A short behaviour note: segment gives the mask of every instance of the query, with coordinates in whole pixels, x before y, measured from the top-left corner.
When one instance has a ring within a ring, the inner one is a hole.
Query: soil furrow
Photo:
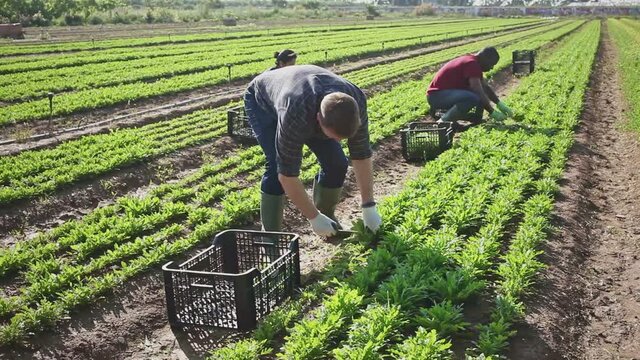
[[[637,133],[625,131],[625,102],[620,87],[616,52],[604,25],[601,43],[589,90],[586,97],[581,126],[576,135],[576,142],[571,152],[554,215],[554,222],[557,230],[544,249],[543,261],[549,265],[542,275],[534,296],[527,303],[529,313],[512,344],[509,359],[637,359],[640,354],[640,228],[637,221],[640,211],[637,200],[640,196],[640,146]]]

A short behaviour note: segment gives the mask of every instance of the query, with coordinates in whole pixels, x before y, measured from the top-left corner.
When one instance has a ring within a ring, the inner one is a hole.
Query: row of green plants
[[[168,121],[156,123],[138,128],[117,130],[112,133],[85,137],[78,140],[70,141],[51,149],[21,152],[21,154],[0,159],[0,203],[6,203],[55,191],[61,186],[102,174],[119,167],[146,160],[211,140],[225,133],[226,107],[217,109],[200,111]],[[536,48],[575,29],[582,22],[572,22],[565,24],[555,25],[502,36],[451,48],[429,54],[344,74],[346,78],[364,88],[384,83],[404,74],[437,64],[462,53],[469,52],[487,45],[502,46],[514,41],[516,42],[503,52],[503,57],[508,58],[509,49],[519,47]],[[239,105],[234,103],[229,106]]]
[[[287,335],[279,350],[276,336],[265,338],[262,332],[256,332],[251,339],[240,341],[213,352],[210,359],[256,359],[263,355],[275,354],[280,359],[309,359],[326,358],[349,359],[451,359],[453,340],[466,341],[470,332],[478,338],[465,353],[467,359],[485,359],[499,356],[514,333],[513,323],[524,315],[522,296],[530,291],[536,273],[541,267],[538,247],[545,238],[557,183],[563,171],[567,152],[572,143],[573,129],[577,124],[599,37],[599,23],[594,22],[560,46],[548,61],[543,62],[539,72],[522,82],[509,100],[522,116],[508,126],[494,125],[466,132],[455,147],[432,162],[399,194],[386,199],[380,208],[386,221],[380,245],[368,255],[368,260],[338,285],[334,293],[326,295],[318,308],[287,329]],[[472,324],[466,321],[463,311],[466,299],[495,292],[496,299],[488,324]],[[500,256],[508,225],[519,224],[506,252]]]
[[[477,342],[490,345],[488,354],[500,354],[508,345],[508,339],[515,334],[514,324],[525,316],[525,307],[524,301],[526,296],[532,294],[536,275],[544,266],[537,257],[542,253],[541,246],[546,240],[551,227],[550,220],[554,199],[558,189],[558,183],[563,174],[568,152],[573,144],[574,130],[578,125],[582,112],[585,92],[588,86],[601,35],[601,27],[599,22],[592,22],[589,26],[571,46],[559,51],[542,67],[541,71],[524,80],[521,86],[526,87],[527,91],[520,91],[511,96],[509,101],[522,116],[518,119],[519,123],[528,128],[530,132],[536,132],[547,138],[550,148],[546,160],[548,164],[535,184],[535,191],[520,209],[522,219],[509,244],[507,251],[498,258],[498,265],[491,274],[497,278],[492,287],[495,299],[489,322],[480,326],[480,333]]]
[[[335,31],[345,31],[362,29],[385,28],[390,29],[411,24],[417,26],[423,25],[427,22],[421,19],[409,22],[401,21],[392,21],[380,23],[370,23],[363,25],[326,25],[322,26],[290,27],[257,30],[241,28],[240,30],[231,30],[227,29],[223,32],[214,32],[203,34],[165,35],[142,38],[109,39],[109,40],[61,42],[27,45],[21,45],[4,46],[0,48],[0,55],[7,56],[11,55],[42,54],[76,51],[93,51],[102,49],[125,48],[153,45],[174,44],[209,41],[224,41],[239,38],[262,37],[300,33],[319,33]],[[461,20],[441,19],[437,20],[429,20],[429,23],[436,22],[456,22]]]
[[[418,56],[402,61],[393,62],[377,66],[373,69],[368,68],[351,72],[344,75],[351,81],[362,87],[366,87],[380,83],[389,79],[387,74],[391,74],[395,77],[416,72],[428,66],[432,66],[444,62],[461,54],[474,52],[486,46],[504,47],[512,42],[516,42],[520,48],[537,48],[543,44],[567,34],[581,26],[584,21],[565,21],[545,26],[494,37],[485,40],[481,40],[465,45],[453,47],[429,54]],[[510,53],[501,50],[502,56],[509,57]]]
[[[226,83],[229,78],[229,72],[226,66],[216,68],[188,74],[177,75],[148,82],[128,83],[100,88],[92,88],[69,93],[64,93],[55,97],[52,113],[47,99],[34,100],[6,106],[0,108],[0,125],[23,122],[46,118],[52,115],[56,116],[72,114],[81,111],[90,110],[144,99],[161,95],[168,95],[209,86],[213,86]],[[367,45],[358,46],[353,48],[341,47],[326,53],[324,49],[315,47],[305,54],[300,63],[321,64],[327,62],[335,62],[381,52],[390,52],[420,45],[421,41],[420,36],[410,36],[410,38],[397,40],[385,43],[382,50],[382,43],[377,40],[366,40]],[[257,61],[250,56],[245,63],[239,63],[233,66],[231,78],[236,80],[250,77],[258,74],[273,65],[273,58],[260,57]],[[448,34],[444,33],[430,37],[430,41],[435,42],[449,38]],[[171,70],[171,65],[164,64],[163,66]],[[467,36],[466,33],[460,33],[461,38]],[[527,26],[526,24],[512,26],[517,27]]]
[[[640,63],[637,61],[640,56],[640,22],[636,20],[626,19],[608,19],[607,24],[609,33],[617,49],[620,74],[625,74],[620,77],[622,86],[630,112],[627,116],[633,129],[640,132]]]
[[[547,145],[542,141],[529,141],[527,134],[519,133],[507,137],[497,132],[489,135],[478,132],[428,166],[396,196],[386,198],[381,207],[388,230],[375,250],[369,249],[368,258],[348,274],[341,273],[336,283],[341,284],[335,294],[331,294],[320,307],[291,329],[279,358],[295,359],[332,357],[342,359],[378,359],[382,352],[388,352],[391,358],[425,359],[448,355],[451,344],[442,339],[464,330],[470,325],[463,321],[461,304],[481,287],[483,281],[471,279],[488,261],[478,261],[496,248],[481,246],[499,240],[523,197],[524,190],[531,187],[533,177],[541,172],[537,154],[545,152]],[[271,353],[277,336],[285,329],[282,325],[277,332],[271,331],[272,337],[266,338],[261,330],[255,333],[252,339],[231,345],[212,353],[212,359],[256,358],[257,353]],[[347,310],[334,304],[347,293],[365,298],[359,299],[360,309]],[[417,329],[416,336],[402,340],[402,335]],[[357,314],[356,318],[349,327],[349,318]]]
[[[47,92],[55,92],[59,96],[64,92],[139,82],[221,68],[228,64],[235,66],[253,62],[273,61],[273,49],[284,47],[292,48],[304,55],[310,53],[341,52],[345,49],[366,49],[370,46],[379,51],[383,42],[393,49],[398,49],[393,43],[404,40],[421,39],[427,45],[445,34],[451,38],[456,38],[490,30],[489,24],[493,24],[497,30],[508,29],[522,26],[521,21],[515,20],[492,21],[464,23],[445,26],[433,26],[396,28],[392,33],[386,29],[366,30],[350,32],[333,32],[311,38],[307,35],[296,35],[296,38],[275,38],[265,43],[264,39],[254,38],[241,41],[220,43],[191,54],[167,56],[135,60],[111,62],[55,69],[38,70],[6,75],[0,79],[0,101],[13,102],[45,97]]]
[[[466,326],[463,321],[447,321],[441,317],[459,318],[465,302],[473,297],[482,286],[483,280],[474,276],[474,262],[464,260],[475,259],[464,251],[467,238],[484,237],[488,234],[499,236],[509,218],[510,209],[517,206],[523,192],[538,169],[533,154],[538,144],[528,144],[525,136],[506,137],[503,133],[488,137],[481,135],[475,138],[472,149],[456,149],[440,160],[442,167],[449,169],[451,176],[434,177],[435,171],[425,171],[396,199],[389,200],[390,208],[383,211],[389,229],[383,235],[382,244],[371,255],[372,261],[346,281],[346,287],[364,297],[361,306],[347,314],[340,314],[340,321],[325,322],[324,304],[320,306],[318,316],[313,314],[292,327],[277,356],[286,359],[310,359],[328,357],[347,359],[380,358],[384,353],[396,358],[430,358],[430,354],[414,344],[413,338],[403,339],[402,334],[414,333],[421,326],[427,330],[436,330],[440,336],[448,336],[464,330]],[[511,158],[502,153],[510,150]],[[443,183],[447,186],[425,186]],[[376,317],[382,323],[372,323]],[[386,263],[377,259],[389,259]],[[455,262],[460,257],[462,264]]]
[[[241,46],[248,43],[255,43],[254,39],[262,44],[269,44],[278,45],[280,40],[295,41],[303,37],[309,37],[308,33],[294,33],[290,34],[274,34],[268,37],[238,38],[224,41],[188,43],[164,45],[155,45],[127,48],[117,48],[76,53],[72,58],[61,54],[50,54],[38,56],[11,57],[0,59],[0,74],[8,74],[29,71],[81,66],[83,65],[136,60],[179,55],[186,55],[210,49],[229,47],[230,45]],[[338,35],[359,34],[370,32],[381,31],[377,28],[363,28],[346,31],[337,31],[319,33],[318,37],[325,37],[330,34]],[[430,27],[439,28],[447,24],[442,22],[427,23],[421,24],[420,28]],[[402,27],[398,27],[393,29],[404,29],[416,26],[409,23]],[[464,22],[448,23],[448,24],[457,26]],[[470,19],[464,24],[473,24]],[[486,22],[487,26],[491,26],[491,22]]]
[[[0,331],[0,342],[6,344],[22,340],[31,332],[41,330],[51,325],[79,305],[91,303],[97,296],[145,270],[208,239],[216,232],[247,220],[257,210],[259,202],[259,190],[257,186],[244,187],[239,184],[238,191],[230,191],[230,179],[240,183],[257,183],[263,158],[259,148],[252,147],[227,158],[220,163],[208,165],[192,175],[176,183],[165,184],[156,188],[145,198],[124,197],[112,206],[99,208],[81,220],[68,222],[33,239],[21,242],[13,248],[3,250],[0,256],[0,265],[6,281],[26,281],[16,295],[1,297],[0,308],[4,323]],[[378,116],[371,126],[371,138],[374,143],[396,133],[404,124],[425,114],[424,105],[417,100],[422,99],[423,87],[428,77],[421,82],[417,81],[405,84],[371,99],[369,107]],[[311,156],[305,156],[303,179],[309,183],[318,169]],[[498,69],[508,65],[509,59],[503,59]],[[399,107],[406,110],[400,114],[392,110]]]

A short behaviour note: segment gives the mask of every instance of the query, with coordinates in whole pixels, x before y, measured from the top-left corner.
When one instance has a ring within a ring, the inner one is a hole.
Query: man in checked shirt
[[[365,95],[357,86],[323,68],[311,65],[286,67],[263,73],[250,82],[244,96],[245,110],[254,133],[266,156],[266,170],[262,179],[261,220],[265,231],[281,231],[285,193],[309,221],[315,233],[321,236],[334,236],[340,226],[335,217],[334,212],[340,196],[348,165],[347,159],[339,142],[346,138],[362,202],[364,226],[376,232],[382,223],[374,201],[371,151],[369,140],[367,108]],[[317,156],[321,169],[314,182],[313,199],[309,199],[299,178],[304,144]]]

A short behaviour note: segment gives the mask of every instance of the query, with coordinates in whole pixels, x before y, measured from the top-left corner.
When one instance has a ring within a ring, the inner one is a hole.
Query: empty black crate
[[[453,130],[452,123],[448,122],[442,122],[438,123],[432,122],[413,122],[408,125],[408,128],[401,130],[401,136],[402,154],[406,161],[420,161],[433,159],[445,150],[451,147],[453,135]]]
[[[233,136],[248,139],[253,139],[254,137],[253,132],[249,123],[243,106],[237,106],[239,107],[230,108],[227,112],[227,132],[229,136]]]
[[[514,75],[521,75],[531,73],[534,71],[535,65],[535,50],[516,50],[512,52],[512,71]]]
[[[256,327],[257,321],[290,296],[300,285],[300,275],[298,241],[299,237],[297,234],[240,230],[227,230],[216,235],[213,245],[183,263],[176,266],[173,262],[166,263],[163,268],[168,315],[169,321],[172,326],[192,325],[249,330]]]

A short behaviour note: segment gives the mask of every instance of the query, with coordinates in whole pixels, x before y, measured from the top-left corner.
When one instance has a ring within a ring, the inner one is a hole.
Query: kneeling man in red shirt
[[[462,56],[448,62],[437,72],[430,84],[427,93],[427,100],[431,108],[447,110],[440,120],[445,121],[453,121],[467,119],[478,123],[482,118],[483,110],[487,110],[493,120],[502,121],[508,117],[513,116],[513,112],[504,102],[500,101],[495,92],[483,77],[483,73],[492,69],[499,60],[499,55],[495,47],[487,47],[476,53]],[[490,102],[495,103],[498,109],[494,109]],[[474,109],[474,113],[469,119],[469,112]]]

